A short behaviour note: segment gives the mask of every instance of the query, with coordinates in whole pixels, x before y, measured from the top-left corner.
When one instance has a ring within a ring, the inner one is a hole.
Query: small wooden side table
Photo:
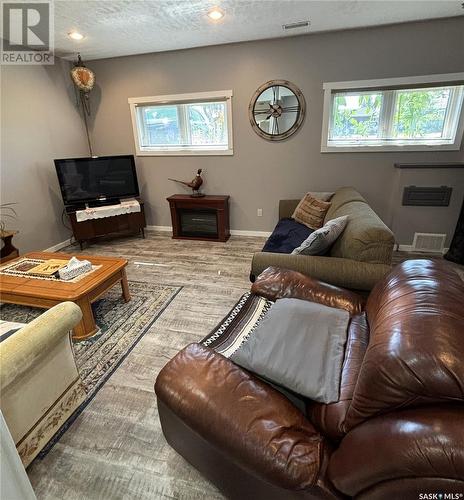
[[[197,240],[226,242],[230,236],[229,211],[229,195],[216,196],[208,195],[201,197],[193,197],[189,195],[176,194],[167,198],[170,205],[173,233],[173,239],[192,239]]]

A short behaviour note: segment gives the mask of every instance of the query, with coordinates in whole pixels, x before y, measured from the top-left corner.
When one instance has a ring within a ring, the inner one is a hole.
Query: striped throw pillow
[[[312,229],[317,230],[323,226],[325,216],[332,203],[330,203],[316,198],[309,193],[307,193],[300,202],[296,208],[292,216],[296,221],[303,224]]]

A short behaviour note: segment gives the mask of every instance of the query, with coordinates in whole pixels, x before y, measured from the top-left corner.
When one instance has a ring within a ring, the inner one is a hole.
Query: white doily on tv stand
[[[141,208],[140,203],[134,199],[132,200],[123,200],[120,204],[87,208],[83,210],[76,211],[76,219],[78,223],[86,220],[103,218],[126,214],[131,213],[140,212]]]

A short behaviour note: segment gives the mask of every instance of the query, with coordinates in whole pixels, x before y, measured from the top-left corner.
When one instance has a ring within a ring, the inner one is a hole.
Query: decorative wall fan
[[[290,82],[285,80],[272,80],[258,87],[252,98],[249,107],[249,116],[252,127],[258,135],[267,140],[274,141],[284,140],[294,134],[300,127],[305,117],[306,105],[304,97],[300,89]]]
[[[90,116],[90,103],[89,94],[92,90],[95,84],[95,74],[93,71],[86,67],[81,58],[80,54],[78,54],[78,58],[70,72],[72,80],[75,86],[78,96],[77,94],[78,105],[82,105],[82,111],[88,142],[90,156],[93,156],[93,154],[87,120],[87,116]]]
[[[95,83],[95,76],[94,72],[85,66],[81,58],[80,54],[78,54],[78,59],[74,66],[71,70],[71,77],[76,87],[81,91],[86,93],[90,92],[93,88]]]

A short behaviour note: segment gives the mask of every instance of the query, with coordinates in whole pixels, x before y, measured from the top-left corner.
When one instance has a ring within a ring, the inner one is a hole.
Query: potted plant
[[[16,220],[17,214],[13,207],[17,203],[7,203],[3,204],[0,204],[0,238],[2,242],[2,247],[0,251],[0,262],[4,262],[13,259],[19,255],[18,249],[13,246],[12,241],[13,236],[18,232],[15,230],[6,229],[7,219]]]

